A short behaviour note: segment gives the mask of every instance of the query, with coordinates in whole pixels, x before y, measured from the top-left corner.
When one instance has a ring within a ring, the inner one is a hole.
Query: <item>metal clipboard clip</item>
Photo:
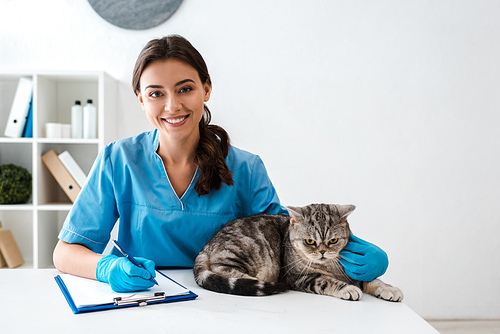
[[[131,296],[126,298],[118,297],[114,298],[114,305],[127,305],[138,304],[138,306],[145,306],[150,302],[156,301],[165,300],[166,298],[165,292],[157,292],[153,295],[135,294]]]

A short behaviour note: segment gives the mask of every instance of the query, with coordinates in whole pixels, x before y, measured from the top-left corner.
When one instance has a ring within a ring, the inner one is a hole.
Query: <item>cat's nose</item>
[[[320,253],[323,254],[327,251],[324,250],[321,250]]]

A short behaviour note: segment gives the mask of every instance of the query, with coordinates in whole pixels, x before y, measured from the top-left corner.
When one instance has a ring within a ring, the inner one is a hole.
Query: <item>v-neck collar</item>
[[[159,136],[158,131],[156,128],[153,132],[153,139],[152,143],[153,155],[157,161],[158,164],[161,171],[163,171],[163,174],[166,178],[170,186],[170,190],[175,198],[178,200],[181,206],[182,210],[184,210],[184,204],[183,200],[186,196],[191,190],[194,186],[194,184],[199,172],[199,168],[197,166],[194,174],[189,185],[181,196],[179,197],[175,191],[170,180],[164,164],[162,159],[157,152],[159,145]]]

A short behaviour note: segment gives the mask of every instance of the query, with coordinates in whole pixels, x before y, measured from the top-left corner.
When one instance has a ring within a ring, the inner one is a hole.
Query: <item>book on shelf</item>
[[[83,186],[87,177],[86,175],[71,155],[68,151],[65,151],[58,155],[58,157],[62,163],[81,188],[83,188]]]
[[[30,108],[30,104],[32,99],[33,87],[33,82],[31,79],[22,77],[19,80],[7,123],[4,134],[7,138],[8,137],[18,138],[23,136],[23,132],[27,121],[28,115]]]
[[[2,268],[6,266],[7,265],[5,260],[2,255],[1,250],[0,252],[0,268]]]
[[[6,266],[7,264],[3,256],[1,250],[0,253],[0,268],[2,268]],[[2,224],[0,220],[0,230],[2,230]]]
[[[61,187],[73,204],[81,190],[81,188],[73,177],[63,164],[54,150],[50,150],[42,156],[42,160],[45,165],[48,169],[54,178]]]
[[[0,259],[0,267],[2,267],[6,264],[10,268],[14,268],[19,266],[24,263],[24,259],[20,251],[11,231],[1,227],[1,221],[0,223]]]

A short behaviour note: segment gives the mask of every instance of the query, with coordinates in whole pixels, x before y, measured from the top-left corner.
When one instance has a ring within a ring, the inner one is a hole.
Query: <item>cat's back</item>
[[[269,241],[280,242],[287,230],[289,225],[289,216],[281,215],[261,214],[249,216],[235,219],[226,224],[212,239],[207,246],[217,246],[226,247],[230,244],[239,244],[243,247],[244,244],[249,242],[256,243],[260,241]]]
[[[240,218],[234,220],[230,222],[226,225],[229,230],[233,229],[237,229],[243,233],[250,234],[257,232],[265,234],[267,232],[273,232],[277,231],[281,233],[285,231],[288,228],[290,220],[289,216],[282,215],[276,214],[259,214]]]

